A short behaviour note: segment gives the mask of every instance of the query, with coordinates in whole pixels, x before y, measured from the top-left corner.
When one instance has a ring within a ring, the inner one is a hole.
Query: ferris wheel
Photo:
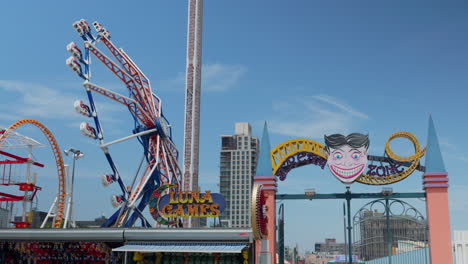
[[[161,99],[153,93],[149,80],[138,67],[123,50],[118,48],[110,41],[111,37],[109,31],[97,22],[92,23],[97,34],[92,34],[91,28],[86,20],[82,19],[73,23],[73,27],[83,40],[83,53],[74,42],[67,44],[67,50],[73,55],[66,60],[66,64],[80,77],[85,80],[83,84],[87,94],[89,105],[80,100],[76,101],[74,105],[76,112],[94,120],[95,128],[86,122],[81,123],[80,128],[83,135],[99,141],[100,147],[104,154],[112,172],[101,176],[104,187],[116,182],[120,189],[120,194],[112,196],[112,204],[118,209],[102,227],[129,227],[135,225],[136,220],[140,219],[143,227],[152,226],[143,214],[154,190],[158,187],[168,184],[181,186],[181,172],[178,162],[178,151],[172,140],[172,134],[170,122],[163,116]],[[104,139],[104,135],[93,95],[97,93],[119,103],[128,109],[134,121],[132,134],[128,136],[106,143]],[[142,161],[145,161],[144,169],[133,177],[130,185],[125,185],[124,180],[113,159],[109,147],[135,137],[144,148]],[[91,54],[96,58],[121,81],[128,90],[127,96],[112,91],[91,82]],[[104,54],[98,47],[101,43],[116,61]]]

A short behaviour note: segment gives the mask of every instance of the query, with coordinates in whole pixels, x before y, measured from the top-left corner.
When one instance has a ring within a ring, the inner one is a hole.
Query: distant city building
[[[6,228],[8,227],[8,223],[9,211],[6,209],[0,208],[0,228]]]
[[[362,217],[359,225],[360,231],[360,239],[359,246],[355,246],[355,248],[358,252],[353,251],[363,260],[371,260],[388,256],[389,250],[387,237],[387,227],[385,214],[374,211],[366,211]],[[391,246],[392,254],[398,254],[426,247],[428,246],[427,231],[427,226],[426,221],[407,216],[399,216],[389,215],[389,221],[390,225],[388,232],[391,236]]]
[[[305,259],[305,263],[310,264],[328,264],[330,260],[331,261],[334,260],[335,255],[323,253],[312,253],[310,254],[306,254]]]
[[[250,123],[235,123],[235,135],[221,135],[221,142],[220,165],[220,192],[224,197],[226,201],[226,210],[221,214],[220,221],[222,226],[231,227],[247,227],[251,226],[250,213],[250,203],[251,191],[257,163],[259,151],[259,139],[252,136]]]
[[[454,264],[459,264],[468,263],[468,231],[466,230],[464,231],[454,231],[453,240],[454,262]]]
[[[105,216],[100,216],[102,217],[95,218],[94,221],[85,220],[83,221],[76,221],[76,223],[77,227],[88,228],[99,227],[103,224],[108,220]]]
[[[345,243],[336,243],[336,239],[334,238],[327,238],[324,243],[315,243],[315,252],[320,253],[326,253],[332,255],[336,255],[345,254],[346,247]]]

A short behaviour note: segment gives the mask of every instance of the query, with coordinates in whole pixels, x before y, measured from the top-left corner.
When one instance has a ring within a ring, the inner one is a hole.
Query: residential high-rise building
[[[254,182],[253,178],[255,174],[259,151],[259,139],[252,136],[251,127],[249,123],[235,123],[235,135],[221,135],[221,142],[220,165],[220,192],[224,197],[226,201],[226,210],[221,214],[220,221],[222,226],[231,227],[247,227],[251,226],[250,211],[250,200],[252,187]]]

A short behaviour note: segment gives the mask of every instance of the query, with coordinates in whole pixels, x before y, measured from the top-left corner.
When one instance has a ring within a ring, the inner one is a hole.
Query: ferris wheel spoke
[[[142,210],[146,207],[153,192],[154,188],[154,183],[152,183],[147,186],[145,191],[138,205],[138,206],[131,208],[133,212],[128,221],[124,221],[126,222],[125,227],[128,227],[133,226],[138,216],[144,223],[145,223],[146,227],[151,227],[151,226],[145,217],[142,213]]]
[[[160,173],[157,170],[158,165],[160,162],[159,152],[160,138],[152,136],[149,140],[148,160],[148,164],[144,173],[137,185],[133,190],[132,188],[132,193],[130,196],[132,206],[137,199],[138,199],[142,189],[154,173]],[[159,178],[157,178],[156,181],[158,184],[160,183]]]
[[[130,195],[129,202],[129,207],[133,207],[137,200],[139,199],[142,192],[150,179],[152,179],[154,174],[159,174],[157,170],[157,164],[154,164],[154,165],[150,167],[148,166],[143,177],[140,180],[140,181],[134,190],[132,190]]]
[[[178,184],[178,180],[177,178],[181,176],[176,173],[180,170],[178,166],[177,162],[174,158],[173,153],[170,152],[172,151],[166,151],[169,150],[168,144],[169,140],[165,139],[163,142],[164,147],[166,155],[165,156],[165,161],[167,165],[168,171],[168,175],[170,175],[169,183],[174,183]]]
[[[166,150],[164,146],[164,140],[162,140],[161,149],[161,156],[160,171],[166,176],[164,177],[168,180],[168,184],[170,181],[170,175],[171,177],[169,165],[168,163]]]
[[[151,95],[152,94],[150,85],[149,81],[143,73],[135,64],[127,54],[121,49],[117,49],[111,41],[107,38],[103,36],[102,41],[111,53],[117,60],[122,66],[125,71],[131,76],[132,76],[139,86],[140,87],[136,87],[141,90],[143,94],[147,101],[146,102],[148,106],[154,105],[153,99]]]
[[[129,109],[134,115],[137,118],[144,124],[151,125],[150,121],[152,119],[145,111],[138,102],[132,99],[115,92],[106,89],[88,81],[85,81],[83,84],[84,87],[104,96],[113,100],[128,107]]]
[[[137,88],[135,79],[131,76],[124,70],[117,65],[108,57],[104,54],[96,47],[90,42],[85,42],[85,48],[86,46],[97,59],[98,59],[126,85],[130,92],[135,98],[136,101],[144,108],[147,113],[150,113],[150,115],[154,115],[154,112],[149,107],[147,99],[145,98],[145,94],[142,94],[142,91]]]

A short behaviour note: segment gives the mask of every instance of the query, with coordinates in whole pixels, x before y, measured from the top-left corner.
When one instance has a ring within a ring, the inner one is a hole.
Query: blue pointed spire
[[[445,166],[443,161],[442,156],[439,145],[438,139],[433,121],[431,115],[429,119],[428,138],[425,163],[426,172],[446,172]]]
[[[258,163],[257,165],[256,176],[272,176],[273,172],[270,153],[271,149],[268,132],[267,123],[265,122],[264,126],[263,133],[260,144],[260,150]]]

